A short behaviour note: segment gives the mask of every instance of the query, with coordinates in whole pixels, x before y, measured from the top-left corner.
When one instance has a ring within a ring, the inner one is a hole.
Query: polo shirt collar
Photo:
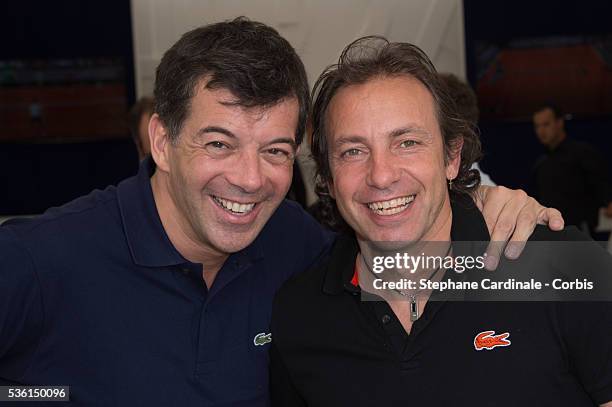
[[[476,255],[482,253],[490,237],[484,218],[469,195],[452,193],[450,197],[453,216],[451,231],[451,239],[453,243],[453,251],[457,254],[469,254]],[[328,264],[325,268],[325,275],[323,287],[323,292],[333,295],[338,295],[346,291],[353,292],[361,291],[352,282],[355,272],[355,262],[359,249],[356,237],[352,234],[346,234],[337,238],[331,253]],[[467,242],[464,245],[458,242]]]
[[[325,277],[323,287],[323,292],[333,295],[338,295],[348,290],[350,292],[360,292],[359,287],[356,287],[352,282],[355,270],[355,260],[359,251],[358,243],[354,234],[343,234],[337,238],[331,251],[330,257],[324,271]]]
[[[119,208],[127,241],[134,263],[142,266],[153,267],[164,267],[182,264],[188,262],[173,246],[162,225],[154,200],[150,179],[155,170],[155,164],[150,156],[141,161],[137,175],[122,182],[118,186],[117,191]]]

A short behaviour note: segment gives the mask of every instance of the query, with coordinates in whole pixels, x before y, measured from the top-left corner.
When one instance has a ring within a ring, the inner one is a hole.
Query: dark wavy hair
[[[155,111],[168,130],[172,140],[176,140],[189,111],[191,100],[196,92],[196,86],[201,79],[207,78],[206,89],[228,89],[236,99],[234,104],[248,108],[255,107],[268,108],[288,98],[296,97],[299,104],[299,118],[295,136],[297,145],[302,141],[310,105],[309,87],[304,65],[292,46],[275,29],[262,23],[240,17],[233,20],[213,24],[197,28],[184,34],[164,55],[157,69],[154,92],[155,104]]]
[[[442,82],[446,85],[448,93],[453,99],[457,107],[459,113],[467,120],[476,126],[479,120],[480,114],[477,97],[474,91],[469,84],[461,80],[455,75],[451,73],[440,73],[439,75]]]
[[[422,83],[432,95],[436,114],[444,141],[445,164],[449,160],[457,142],[463,139],[460,168],[457,176],[452,183],[452,191],[462,193],[471,193],[480,184],[480,174],[471,168],[472,164],[481,157],[481,144],[474,125],[461,116],[455,103],[431,62],[424,52],[416,46],[408,43],[391,42],[381,36],[367,36],[359,39],[348,45],[343,51],[337,63],[328,67],[317,80],[313,90],[312,131],[312,153],[317,165],[316,191],[320,199],[317,209],[320,220],[330,228],[342,231],[348,227],[341,218],[334,201],[329,194],[328,183],[332,178],[329,162],[327,139],[327,110],[332,99],[339,90],[350,85],[362,84],[376,77],[408,75]]]

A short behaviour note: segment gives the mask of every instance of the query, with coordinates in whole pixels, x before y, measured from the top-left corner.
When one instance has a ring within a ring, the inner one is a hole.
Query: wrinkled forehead
[[[211,74],[205,74],[199,78],[192,93],[195,95],[198,91],[207,90],[214,92],[218,95],[220,102],[228,106],[238,106],[243,108],[253,114],[262,113],[277,105],[286,101],[295,99],[299,110],[299,97],[293,92],[289,92],[284,95],[272,98],[270,96],[270,89],[262,88],[260,93],[251,90],[243,96],[233,90],[231,82],[223,83],[215,81]]]
[[[439,135],[440,131],[437,110],[434,98],[430,91],[418,80],[409,75],[376,77],[364,83],[346,85],[337,90],[331,99],[326,112],[326,135],[328,139],[340,134],[352,134],[373,133],[392,134],[396,129],[409,128],[433,135]]]
[[[201,87],[192,98],[187,117],[184,123],[182,132],[196,138],[200,138],[204,135],[217,134],[222,134],[239,139],[259,139],[264,140],[281,137],[295,141],[299,112],[297,99],[293,98],[280,101],[272,105],[260,106],[245,106],[238,102],[232,92],[222,88],[213,90]]]
[[[235,115],[247,116],[254,121],[259,121],[264,120],[273,111],[282,109],[286,114],[299,116],[299,101],[296,95],[291,94],[280,98],[271,102],[259,104],[249,100],[243,100],[240,96],[235,94],[229,87],[219,86],[210,83],[210,75],[205,75],[200,79],[196,85],[189,103],[188,116],[192,113],[196,103],[196,99],[207,99],[205,104],[200,103],[198,107],[211,108],[226,108],[225,111]],[[297,131],[297,122],[295,125]]]

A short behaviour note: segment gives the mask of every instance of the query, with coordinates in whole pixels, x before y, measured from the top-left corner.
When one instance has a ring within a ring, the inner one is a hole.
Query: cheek
[[[173,181],[176,195],[181,195],[190,200],[199,200],[202,194],[211,193],[225,187],[222,176],[222,171],[214,163],[209,160],[190,160],[192,161],[182,163],[178,171],[173,174]]]
[[[293,176],[293,164],[283,165],[279,165],[265,164],[264,175],[267,184],[271,185],[274,190],[278,195],[284,196],[288,191],[291,185]]]
[[[357,188],[354,181],[349,177],[340,175],[336,175],[334,179],[333,187],[330,191],[333,195],[337,209],[343,219],[344,219],[354,228],[358,227],[353,220],[357,217],[357,210],[355,207],[355,202],[353,198],[356,192]]]
[[[203,186],[207,184],[210,180],[215,178],[214,174],[217,173],[214,165],[209,165],[212,163],[197,162],[193,162],[184,167],[182,172],[184,176],[184,183],[189,187],[194,188],[198,188]]]
[[[403,167],[406,173],[417,179],[421,180],[425,185],[426,188],[428,184],[431,186],[431,180],[436,179],[441,175],[443,178],[446,168],[443,157],[433,156],[426,157],[428,158],[422,157],[417,160],[413,160]]]
[[[353,200],[353,196],[358,192],[360,184],[359,176],[353,172],[344,171],[337,171],[334,179],[333,190],[338,207],[345,207],[351,204]],[[349,174],[355,174],[352,176]]]

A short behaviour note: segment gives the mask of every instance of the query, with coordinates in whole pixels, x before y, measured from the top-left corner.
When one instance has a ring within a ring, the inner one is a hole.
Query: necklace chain
[[[400,295],[406,297],[410,298],[410,318],[411,322],[416,321],[419,317],[418,305],[418,301],[417,294],[421,293],[422,289],[418,290],[416,293],[408,294],[398,289],[394,288],[393,290]],[[370,274],[374,275],[374,273],[367,263],[364,257],[360,253],[360,256],[363,262]],[[430,280],[443,268],[441,262],[441,267],[436,268],[432,273],[426,280]],[[451,251],[452,245],[453,244],[449,244],[449,247],[444,257],[447,257]]]

